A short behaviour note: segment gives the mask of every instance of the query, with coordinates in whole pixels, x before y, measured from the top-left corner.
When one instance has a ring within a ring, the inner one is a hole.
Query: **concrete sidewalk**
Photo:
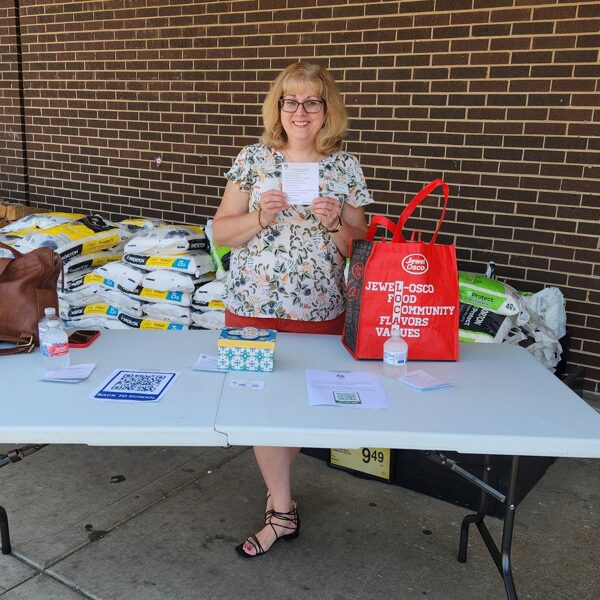
[[[0,557],[0,600],[93,600],[302,599],[371,599],[500,600],[505,598],[501,579],[476,531],[472,531],[468,563],[458,564],[456,554],[461,520],[467,510],[393,486],[366,480],[326,467],[323,462],[301,454],[295,470],[295,492],[302,521],[302,533],[294,543],[278,543],[266,557],[243,561],[232,548],[260,526],[265,491],[251,452],[248,448],[95,448],[83,446],[48,446],[38,453],[0,470],[0,503],[8,510],[14,554]],[[598,534],[600,530],[600,460],[558,460],[518,508],[513,552],[515,580],[520,599],[592,600],[600,597]],[[498,536],[502,522],[489,518],[491,531]]]

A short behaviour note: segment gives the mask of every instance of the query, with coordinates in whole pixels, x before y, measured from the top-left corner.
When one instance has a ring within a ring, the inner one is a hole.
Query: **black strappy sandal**
[[[267,553],[273,546],[279,540],[291,541],[298,537],[300,529],[300,521],[295,502],[290,512],[266,511],[271,513],[270,518],[275,518],[285,523],[283,524],[279,523],[273,524],[270,520],[267,524],[271,526],[276,537],[276,539],[268,550],[264,550],[257,537],[253,535],[248,538],[242,543],[235,547],[235,551],[241,556],[245,558],[254,558]],[[255,548],[256,554],[248,554],[244,549],[244,543],[248,542]],[[289,533],[280,536],[275,528],[276,526],[283,529],[294,530]],[[290,523],[295,525],[295,528],[289,525]]]
[[[270,509],[265,511],[265,525],[269,524],[271,518],[273,514],[273,509]],[[266,501],[268,505],[268,501],[271,496],[270,492],[267,489]]]
[[[265,510],[265,525],[269,524],[270,520],[273,515],[274,510],[272,509],[268,509],[270,510]],[[271,496],[270,492],[267,489],[266,501],[268,505],[268,501]],[[293,501],[292,502],[293,506],[295,506],[297,502]]]

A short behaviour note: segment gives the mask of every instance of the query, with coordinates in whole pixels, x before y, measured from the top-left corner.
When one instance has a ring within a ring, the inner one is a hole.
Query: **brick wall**
[[[452,201],[444,239],[457,241],[461,269],[481,272],[490,258],[496,261],[498,276],[523,290],[537,290],[546,285],[559,285],[567,299],[568,321],[572,336],[570,366],[585,365],[588,391],[600,392],[600,254],[598,40],[600,13],[598,1],[524,0],[431,0],[362,2],[353,0],[244,0],[200,2],[169,0],[59,2],[47,0],[22,0],[21,15],[31,201],[45,206],[99,212],[111,217],[141,215],[202,224],[219,203],[224,181],[222,175],[241,146],[260,136],[260,102],[276,72],[296,59],[315,60],[331,68],[341,84],[352,119],[347,148],[359,156],[376,202],[374,212],[397,215],[408,198],[426,182],[441,175],[451,185]],[[0,115],[0,194],[18,200],[22,192],[22,166],[14,161],[18,156],[13,25],[11,9],[0,9]],[[436,211],[425,209],[415,224],[430,228]]]
[[[22,148],[22,135],[17,52],[17,42],[14,3],[2,2],[0,6],[0,199],[6,197],[21,201],[27,199]]]

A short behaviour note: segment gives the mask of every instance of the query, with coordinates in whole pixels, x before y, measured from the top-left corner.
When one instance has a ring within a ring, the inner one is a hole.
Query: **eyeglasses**
[[[324,101],[319,99],[309,99],[302,102],[293,99],[281,98],[279,101],[280,108],[285,112],[292,113],[296,112],[301,104],[305,112],[310,113],[316,113],[320,112],[324,104]]]

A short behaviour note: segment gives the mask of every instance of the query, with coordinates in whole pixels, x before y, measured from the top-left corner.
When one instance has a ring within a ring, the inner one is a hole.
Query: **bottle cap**
[[[396,337],[400,337],[400,331],[399,327],[395,325],[396,326],[392,326],[391,332],[391,336]]]
[[[55,315],[56,313],[56,309],[53,307],[48,307],[44,309],[45,316],[46,315]]]

